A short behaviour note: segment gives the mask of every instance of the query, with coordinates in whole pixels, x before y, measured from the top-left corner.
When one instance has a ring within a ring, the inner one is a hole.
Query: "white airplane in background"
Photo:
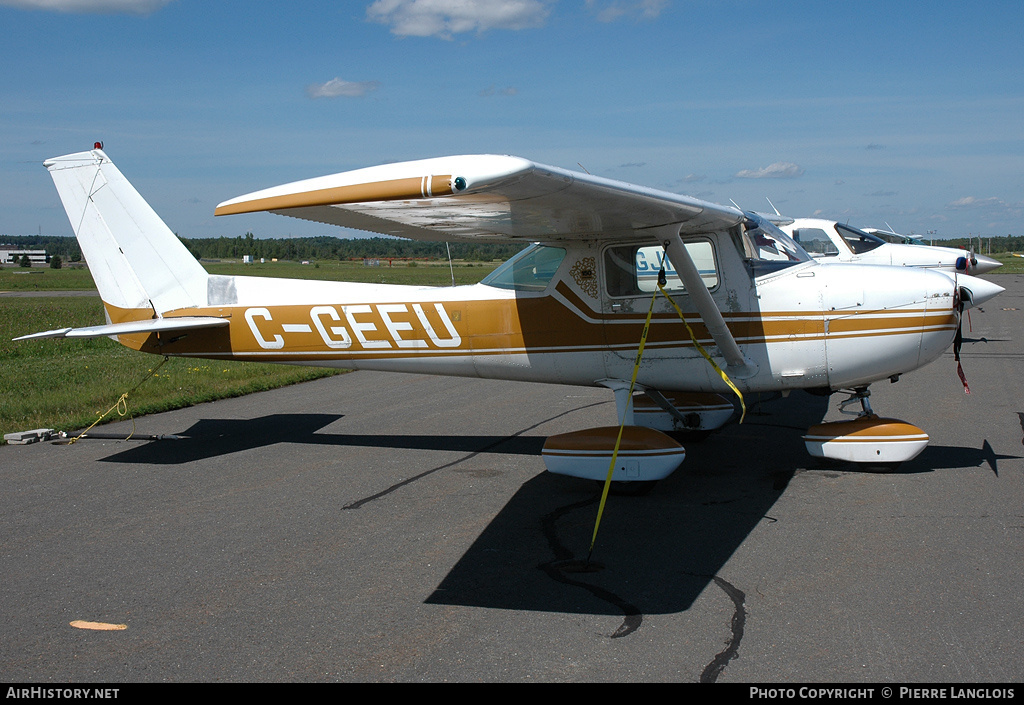
[[[895,232],[886,222],[887,230],[875,228],[862,228],[863,231],[876,236],[888,242],[899,244],[905,244],[923,246],[930,246],[921,237],[914,235],[905,235]]]
[[[973,245],[969,248],[959,248],[930,245],[917,235],[906,235],[895,232],[887,222],[886,229],[870,228],[863,228],[864,231],[891,243],[929,247],[939,247],[953,252],[959,255],[956,267],[960,266],[960,257],[966,258],[963,263],[965,269],[960,271],[975,275],[987,273],[1001,267],[1002,263],[995,259],[982,255],[978,255],[973,249]]]
[[[685,450],[659,429],[692,430],[720,427],[734,416],[732,394],[800,389],[845,390],[863,407],[858,419],[815,426],[804,439],[811,454],[860,462],[897,462],[917,456],[928,436],[914,425],[873,415],[867,400],[870,383],[898,377],[938,358],[954,342],[963,308],[996,296],[1003,288],[970,276],[917,269],[816,263],[800,246],[764,218],[733,208],[506,156],[454,156],[378,166],[296,182],[235,198],[217,206],[217,216],[265,211],[384,234],[424,240],[515,241],[530,245],[474,286],[416,287],[208,274],[99,148],[46,161],[102,298],[108,319],[105,325],[40,333],[24,337],[113,337],[132,349],[164,355],[394,371],[608,387],[615,395],[619,425],[550,437],[543,456],[550,471],[588,478],[640,481],[661,479],[680,465]]]
[[[1001,266],[998,260],[957,248],[889,241],[878,234],[856,228],[833,220],[806,218],[780,220],[772,216],[773,221],[784,231],[800,243],[811,256],[822,262],[849,262],[923,268],[931,268],[977,275],[989,272]]]

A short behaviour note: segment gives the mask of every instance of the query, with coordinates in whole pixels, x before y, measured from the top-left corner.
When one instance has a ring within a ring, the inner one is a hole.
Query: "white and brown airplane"
[[[757,215],[679,195],[556,168],[509,156],[456,156],[378,166],[291,183],[229,200],[217,206],[216,215],[265,211],[384,234],[424,240],[519,241],[529,246],[476,285],[448,287],[395,286],[208,274],[99,148],[46,161],[102,298],[108,319],[105,325],[50,331],[25,337],[113,337],[130,348],[156,354],[602,386],[614,391],[621,424],[549,438],[543,456],[550,470],[587,478],[638,481],[660,479],[679,466],[685,451],[663,431],[710,430],[735,418],[734,394],[801,389],[848,391],[862,407],[857,419],[815,426],[804,439],[811,454],[864,462],[897,462],[914,457],[927,443],[927,434],[910,424],[874,416],[867,401],[868,384],[894,378],[936,360],[954,342],[963,308],[999,294],[1001,287],[964,274],[864,265],[820,265],[781,230]]]

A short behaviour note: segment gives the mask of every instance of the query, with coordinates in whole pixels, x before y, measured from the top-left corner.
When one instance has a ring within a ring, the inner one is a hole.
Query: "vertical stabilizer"
[[[119,308],[152,308],[158,315],[170,310],[206,305],[208,274],[176,236],[101,150],[95,150],[52,158],[43,163],[51,175],[103,301]]]

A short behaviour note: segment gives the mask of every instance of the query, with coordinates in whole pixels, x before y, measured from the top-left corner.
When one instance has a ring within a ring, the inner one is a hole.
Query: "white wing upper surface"
[[[265,211],[361,230],[421,240],[564,241],[606,237],[645,237],[645,230],[667,225],[680,225],[683,235],[727,229],[743,221],[740,210],[675,194],[552,167],[509,156],[471,155],[446,157],[377,166],[292,183],[248,194],[222,203],[216,208],[216,215]]]

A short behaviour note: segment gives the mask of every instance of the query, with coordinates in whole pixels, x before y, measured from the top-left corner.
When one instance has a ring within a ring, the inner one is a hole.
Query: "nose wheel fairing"
[[[803,437],[807,451],[811,456],[862,464],[892,465],[911,460],[921,453],[930,440],[926,432],[914,425],[897,419],[878,417],[870,407],[868,389],[864,387],[854,390],[851,396],[840,404],[840,412],[858,415],[855,419],[819,424],[811,427]],[[845,408],[858,403],[862,406],[860,412],[848,412]]]
[[[808,452],[814,457],[866,464],[880,463],[885,464],[898,463],[911,460],[921,453],[929,441],[928,435],[921,429],[904,421],[871,415],[857,419],[813,425],[803,437]]]

